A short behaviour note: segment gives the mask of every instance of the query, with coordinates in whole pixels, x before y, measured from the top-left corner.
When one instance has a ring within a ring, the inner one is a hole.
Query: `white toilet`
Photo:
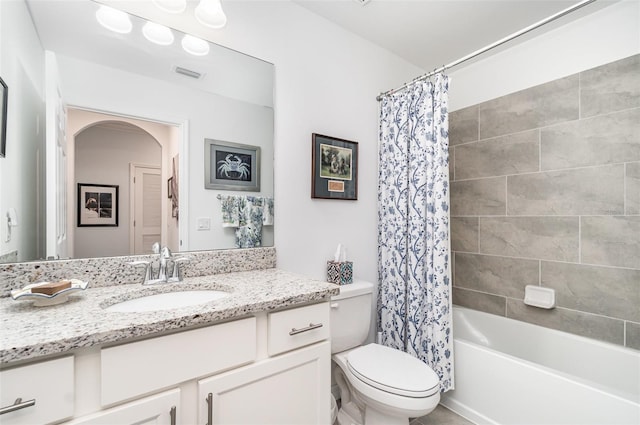
[[[371,320],[373,292],[373,284],[355,280],[353,284],[340,286],[340,295],[332,297],[331,306],[331,329],[332,359],[338,367],[334,368],[334,377],[341,394],[341,406],[337,417],[339,425],[409,425],[409,418],[424,416],[434,410],[440,399],[440,388],[438,375],[426,364],[406,353],[377,344],[360,345],[367,339]]]

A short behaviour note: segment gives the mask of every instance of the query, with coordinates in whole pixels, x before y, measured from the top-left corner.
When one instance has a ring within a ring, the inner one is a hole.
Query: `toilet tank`
[[[352,284],[340,285],[340,294],[331,298],[331,349],[332,353],[337,353],[360,345],[365,342],[368,336],[372,318],[372,305],[374,285],[369,282],[355,280]]]

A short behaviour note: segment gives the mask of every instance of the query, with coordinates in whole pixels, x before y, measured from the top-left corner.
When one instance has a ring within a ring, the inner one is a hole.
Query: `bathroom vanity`
[[[329,422],[330,386],[329,298],[339,292],[338,286],[275,269],[268,269],[188,278],[180,283],[153,286],[119,285],[88,289],[62,305],[38,308],[6,298],[0,299],[0,363],[1,407],[34,401],[34,405],[0,415],[0,424],[67,423],[72,424],[207,424],[238,423],[283,424],[288,423],[323,424]],[[127,299],[163,292],[205,289],[228,291],[228,296],[208,303],[161,311],[124,313],[105,311],[109,306]]]

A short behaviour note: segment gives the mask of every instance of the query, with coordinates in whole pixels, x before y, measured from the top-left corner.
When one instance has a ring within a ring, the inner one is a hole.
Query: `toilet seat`
[[[422,398],[429,397],[439,392],[439,379],[436,373],[426,364],[406,353],[377,344],[369,344],[350,351],[347,356],[347,366],[354,377],[375,388],[392,394],[415,398]]]

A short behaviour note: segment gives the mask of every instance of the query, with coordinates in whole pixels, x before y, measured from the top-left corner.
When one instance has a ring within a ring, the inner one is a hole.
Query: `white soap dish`
[[[547,309],[551,309],[555,307],[555,290],[551,288],[541,287],[542,286],[527,285],[525,288],[525,294],[524,303],[528,305],[540,308]]]
[[[13,300],[17,300],[21,299],[34,301],[33,306],[49,306],[63,303],[67,301],[69,295],[75,292],[84,290],[88,287],[88,283],[77,279],[67,279],[72,283],[70,287],[59,291],[53,295],[49,295],[41,293],[36,293],[32,292],[32,288],[50,284],[50,282],[40,282],[28,285],[20,289],[11,291],[10,295]]]

